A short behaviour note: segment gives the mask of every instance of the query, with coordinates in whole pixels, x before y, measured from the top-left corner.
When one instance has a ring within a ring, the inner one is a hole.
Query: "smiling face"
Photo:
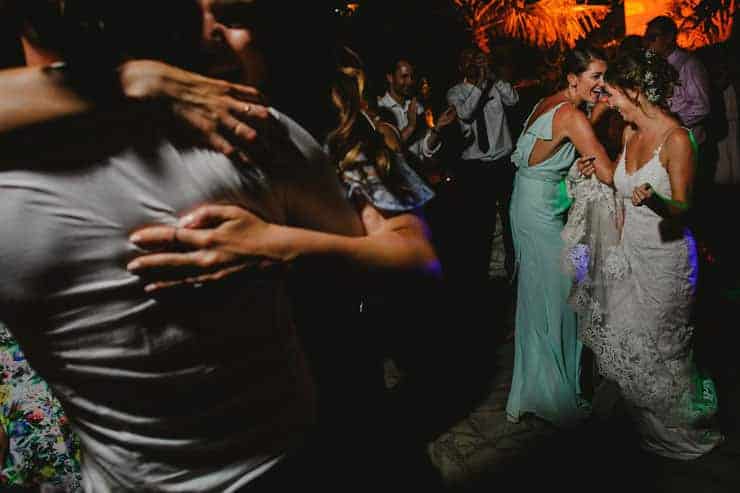
[[[634,122],[636,114],[640,109],[639,102],[639,92],[629,89],[624,89],[614,85],[606,83],[605,88],[608,94],[607,101],[609,107],[615,109],[622,117],[628,123]]]
[[[577,75],[572,73],[568,75],[569,86],[575,91],[575,95],[579,102],[597,103],[601,94],[600,92],[604,85],[604,75],[608,66],[604,60],[592,60],[587,67],[585,71]]]
[[[415,83],[414,74],[414,70],[411,64],[404,60],[400,60],[397,64],[394,72],[386,75],[391,95],[392,95],[401,99],[408,99],[413,96]]]

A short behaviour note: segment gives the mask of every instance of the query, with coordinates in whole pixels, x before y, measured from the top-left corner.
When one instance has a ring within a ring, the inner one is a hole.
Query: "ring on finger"
[[[238,136],[239,134],[239,130],[242,125],[241,121],[240,123],[239,121],[235,126],[233,130],[233,133]]]
[[[243,107],[243,112],[245,115],[249,115],[251,111],[252,108],[250,104],[249,103],[245,103]]]

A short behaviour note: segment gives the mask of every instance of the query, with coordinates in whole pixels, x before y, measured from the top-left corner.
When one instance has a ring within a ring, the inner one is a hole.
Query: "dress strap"
[[[660,154],[661,151],[668,139],[676,129],[682,129],[686,130],[691,136],[691,132],[688,128],[681,126],[676,126],[678,127],[673,127],[666,131],[663,139],[659,146],[656,149],[655,153],[656,155]]]
[[[552,122],[558,109],[567,103],[567,101],[561,101],[539,115],[531,123],[527,121],[523,131],[533,135],[538,138],[548,140],[552,139]]]
[[[530,119],[533,116],[537,109],[544,100],[544,98],[541,98],[534,106],[525,121],[523,127],[524,129],[528,128]]]

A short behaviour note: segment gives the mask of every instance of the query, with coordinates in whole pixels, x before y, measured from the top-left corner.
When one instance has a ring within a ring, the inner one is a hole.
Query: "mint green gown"
[[[586,411],[579,397],[580,361],[582,346],[578,339],[576,315],[566,302],[572,282],[562,271],[560,260],[563,247],[561,236],[569,204],[561,184],[576,157],[575,146],[567,140],[551,157],[534,166],[527,165],[537,139],[552,140],[552,121],[561,103],[541,115],[530,125],[531,114],[511,158],[517,169],[510,208],[510,218],[517,263],[518,278],[515,335],[515,359],[512,383],[506,409],[509,420],[516,422],[522,415],[530,413],[559,426],[575,424],[584,416]]]

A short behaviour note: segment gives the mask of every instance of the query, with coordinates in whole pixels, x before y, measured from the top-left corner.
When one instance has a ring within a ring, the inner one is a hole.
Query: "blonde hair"
[[[362,115],[367,106],[365,95],[367,79],[358,55],[348,48],[344,48],[344,54],[348,60],[337,68],[337,76],[332,84],[331,93],[332,102],[339,112],[339,121],[337,127],[330,132],[327,139],[329,153],[340,172],[357,163],[361,155],[374,165],[382,175],[387,175],[391,166],[391,151],[385,143],[384,137],[375,127],[371,120]]]

